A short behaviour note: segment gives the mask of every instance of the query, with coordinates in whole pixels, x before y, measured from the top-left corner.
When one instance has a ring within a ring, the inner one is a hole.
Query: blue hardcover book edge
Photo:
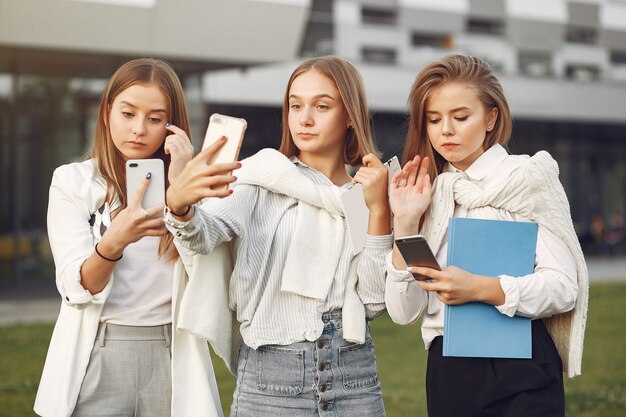
[[[538,227],[536,223],[460,218],[450,218],[448,230],[448,265],[453,265],[476,274],[496,277],[503,274],[514,276],[523,276],[533,272],[536,248]],[[499,312],[494,306],[483,303],[474,302],[455,306],[445,305],[443,356],[505,358],[531,358],[532,352],[531,320],[520,316],[509,317]]]

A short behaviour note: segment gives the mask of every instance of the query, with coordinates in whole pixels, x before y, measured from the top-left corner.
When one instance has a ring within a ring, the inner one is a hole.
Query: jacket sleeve
[[[91,230],[89,203],[94,194],[93,183],[85,184],[84,178],[79,178],[83,173],[76,169],[71,164],[57,168],[54,172],[50,188],[47,218],[48,235],[55,264],[56,284],[63,301],[67,304],[76,308],[82,308],[91,303],[102,304],[110,290],[110,281],[102,292],[94,295],[82,287],[80,271],[83,263],[93,252],[95,243]]]

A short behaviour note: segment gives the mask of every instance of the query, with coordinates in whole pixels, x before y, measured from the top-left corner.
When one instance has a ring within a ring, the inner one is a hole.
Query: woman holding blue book
[[[558,178],[558,166],[548,153],[542,151],[531,157],[524,155],[509,155],[505,149],[512,131],[512,118],[503,89],[489,65],[480,58],[454,54],[432,63],[422,70],[413,84],[409,99],[409,128],[404,154],[405,168],[394,176],[390,190],[390,204],[394,217],[395,238],[421,233],[425,236],[443,270],[407,266],[396,246],[387,258],[386,306],[392,319],[399,324],[413,324],[423,312],[422,335],[425,347],[429,350],[426,383],[429,416],[564,416],[563,370],[572,378],[580,373],[588,294],[588,279],[586,266],[573,226],[566,196]],[[448,264],[449,221],[452,217],[538,223],[538,231],[533,272],[522,276],[481,276]],[[532,319],[532,358],[525,359],[443,356],[442,351],[444,332],[444,307],[469,303],[478,302],[492,305],[504,316],[520,316]]]

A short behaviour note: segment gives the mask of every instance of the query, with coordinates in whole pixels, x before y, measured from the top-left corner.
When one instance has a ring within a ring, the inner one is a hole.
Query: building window
[[[394,49],[390,48],[364,47],[362,50],[362,57],[363,61],[373,63],[380,63],[391,64],[396,63],[397,53]]]
[[[418,47],[428,46],[437,48],[448,49],[452,49],[454,45],[453,37],[451,35],[443,34],[424,33],[420,32],[414,32],[412,35],[412,45]]]
[[[362,23],[376,24],[387,25],[395,25],[397,20],[397,14],[396,10],[388,9],[377,8],[367,7],[362,7],[361,12]]]
[[[575,26],[568,26],[566,33],[566,41],[570,43],[581,44],[585,44],[589,45],[598,43],[598,31],[594,28]]]
[[[610,60],[611,64],[616,65],[626,65],[626,50],[613,50],[611,51],[610,52]]]
[[[469,18],[466,23],[466,32],[470,33],[491,35],[500,36],[504,34],[504,23],[500,20],[481,18]]]
[[[552,66],[552,58],[549,52],[529,51],[520,51],[518,65],[520,73],[527,76],[534,77],[545,77],[553,75]]]
[[[592,65],[578,64],[570,64],[566,66],[565,71],[566,78],[576,81],[591,81],[598,80],[600,76],[600,71],[598,67]]]

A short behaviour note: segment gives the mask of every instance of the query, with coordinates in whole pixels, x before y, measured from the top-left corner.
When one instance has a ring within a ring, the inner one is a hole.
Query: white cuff
[[[389,251],[385,257],[385,261],[387,273],[387,277],[394,281],[399,282],[411,282],[415,280],[412,273],[405,270],[397,270],[394,266],[392,260],[393,251]]]
[[[500,275],[499,278],[500,285],[505,295],[505,302],[501,305],[496,307],[501,313],[506,315],[510,317],[513,317],[517,311],[520,299],[520,292],[519,285],[517,279],[511,276],[505,275]]]

